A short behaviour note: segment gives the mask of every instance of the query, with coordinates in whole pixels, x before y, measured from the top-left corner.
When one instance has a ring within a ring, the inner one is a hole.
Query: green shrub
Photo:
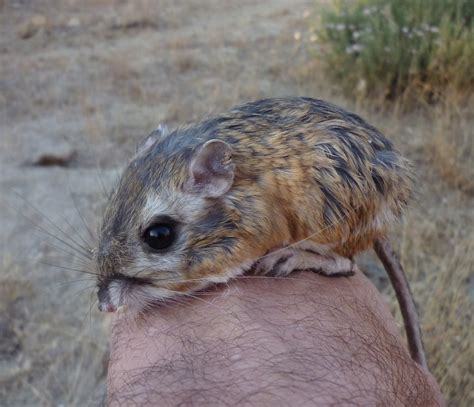
[[[374,96],[391,100],[408,95],[430,101],[438,99],[448,89],[470,92],[474,86],[474,0],[341,0],[335,2],[335,8],[323,13],[318,34],[323,46],[324,61],[327,72],[352,96]]]

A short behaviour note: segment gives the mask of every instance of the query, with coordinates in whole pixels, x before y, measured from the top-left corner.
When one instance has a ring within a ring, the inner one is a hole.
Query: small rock
[[[17,32],[18,36],[23,39],[27,39],[32,37],[37,34],[37,33],[46,29],[48,25],[48,19],[43,15],[34,15],[32,18],[20,26]]]
[[[76,28],[80,26],[81,24],[81,23],[80,19],[76,17],[72,17],[67,23],[67,27],[72,28]]]
[[[31,165],[38,166],[53,166],[68,167],[77,156],[77,151],[70,149],[59,149],[56,151],[49,151],[39,152],[35,158],[31,161]]]

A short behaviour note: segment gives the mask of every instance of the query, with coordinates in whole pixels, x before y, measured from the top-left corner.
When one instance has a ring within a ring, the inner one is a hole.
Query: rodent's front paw
[[[292,249],[280,249],[266,255],[259,259],[255,266],[253,273],[256,275],[277,276],[285,276],[291,273],[293,270],[289,261],[295,254]]]
[[[321,254],[313,250],[308,250],[296,248],[283,248],[263,256],[256,264],[252,274],[280,277],[288,276],[291,272],[296,271],[309,270],[327,276],[353,276],[356,270],[356,265],[351,259],[340,256],[334,253],[327,253]]]

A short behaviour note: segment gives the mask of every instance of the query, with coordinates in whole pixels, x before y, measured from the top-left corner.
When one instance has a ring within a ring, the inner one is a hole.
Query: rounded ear
[[[136,151],[136,155],[142,154],[144,152],[150,148],[155,142],[169,134],[169,130],[167,126],[163,124],[160,124],[154,131],[138,144]]]
[[[207,142],[200,146],[191,159],[189,167],[188,179],[184,182],[184,191],[206,197],[219,197],[228,191],[232,185],[234,178],[235,165],[232,161],[232,149],[226,142],[215,139]]]

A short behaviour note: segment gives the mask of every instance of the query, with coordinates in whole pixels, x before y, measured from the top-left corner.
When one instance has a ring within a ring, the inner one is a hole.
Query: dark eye
[[[174,242],[175,238],[175,228],[173,225],[164,223],[157,223],[152,225],[146,229],[143,235],[143,240],[151,249],[156,250],[162,250],[168,248]]]

